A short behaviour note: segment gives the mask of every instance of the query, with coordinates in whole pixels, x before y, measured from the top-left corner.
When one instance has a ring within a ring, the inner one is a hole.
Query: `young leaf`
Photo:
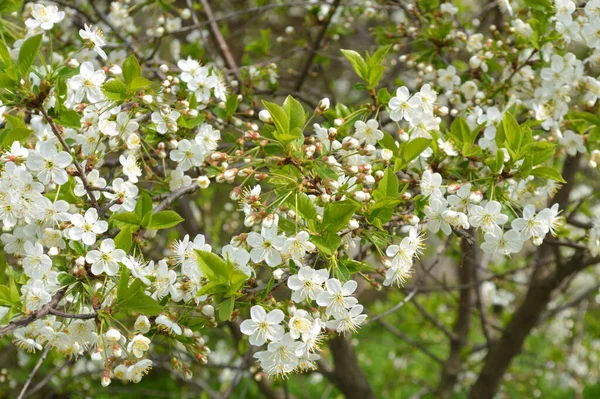
[[[522,138],[521,130],[519,125],[515,118],[508,112],[506,112],[503,119],[502,125],[505,137],[511,150],[518,154],[521,146]]]
[[[134,79],[141,76],[141,68],[139,63],[135,55],[130,55],[124,62],[122,71],[125,83],[129,89]]]
[[[153,214],[150,222],[147,227],[154,230],[165,229],[173,227],[179,224],[184,220],[177,212],[173,211],[162,211],[157,213]]]
[[[367,65],[365,61],[360,54],[355,51],[351,50],[346,50],[342,49],[341,51],[346,58],[351,62],[353,68],[359,77],[364,80],[368,80],[368,69]]]
[[[28,74],[38,54],[43,38],[43,34],[38,34],[27,39],[22,45],[19,52],[18,59],[18,63],[17,63],[19,74],[23,79],[28,79]]]
[[[385,171],[383,178],[380,181],[378,185],[377,192],[381,193],[382,197],[397,197],[399,189],[399,185],[398,178],[394,172],[393,169],[388,167]]]
[[[361,207],[356,201],[349,200],[348,200],[327,204],[325,207],[322,226],[322,231],[328,231],[337,232],[347,227],[349,221],[357,210]]]
[[[298,211],[301,216],[307,220],[316,220],[317,215],[316,210],[314,204],[310,199],[305,193],[298,193],[298,201],[297,205]]]
[[[233,297],[228,297],[221,303],[218,310],[217,317],[219,321],[224,322],[229,320],[233,311],[235,303],[235,298]]]
[[[552,168],[546,167],[539,167],[531,170],[531,175],[556,181],[560,183],[566,183],[566,182],[558,171]]]

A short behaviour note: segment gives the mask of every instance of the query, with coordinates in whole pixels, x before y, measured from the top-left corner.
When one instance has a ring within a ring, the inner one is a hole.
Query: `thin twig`
[[[7,326],[0,328],[0,337],[20,327],[26,326],[34,321],[47,315],[50,311],[50,309],[54,308],[63,297],[66,291],[66,288],[63,288],[55,294],[51,301],[36,312],[35,312],[30,315],[15,321],[11,321]]]
[[[201,0],[206,16],[209,21],[212,34],[217,43],[222,55],[226,62],[228,66],[232,71],[237,78],[239,78],[239,74],[237,64],[234,59],[228,46],[216,22],[210,5],[207,0]]]
[[[300,91],[307,77],[317,51],[318,51],[321,46],[324,39],[332,18],[341,2],[341,0],[335,0],[322,24],[322,27],[313,44],[308,48],[309,55],[301,71],[300,76],[295,86],[294,91]]]
[[[17,399],[23,399],[24,396],[33,378],[45,360],[49,352],[51,347],[48,345],[45,349],[40,358],[31,372],[20,393]]]

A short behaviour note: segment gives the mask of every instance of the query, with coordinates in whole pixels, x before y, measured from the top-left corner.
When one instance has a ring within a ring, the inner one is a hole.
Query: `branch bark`
[[[299,78],[295,86],[294,91],[300,91],[307,77],[314,58],[322,44],[332,18],[341,2],[341,0],[335,0],[327,16],[323,22],[322,27],[316,38],[314,42],[308,50],[309,51],[309,55],[303,67]]]
[[[377,397],[375,393],[370,386],[365,376],[359,366],[355,351],[348,340],[343,336],[339,335],[329,340],[329,346],[333,355],[334,365],[334,370],[325,372],[326,377],[341,391],[347,399],[376,399]]]
[[[553,291],[561,284],[564,279],[582,269],[590,262],[585,261],[584,252],[580,250],[570,259],[568,263],[553,271],[553,246],[549,243],[543,243],[536,252],[534,270],[530,284],[524,300],[514,314],[499,340],[491,346],[479,376],[469,393],[469,399],[478,399],[493,398],[505,373],[514,357],[521,352],[525,339],[538,322],[540,316],[551,299]],[[563,170],[563,178],[567,182],[557,193],[554,198],[554,202],[559,204],[560,209],[564,209],[568,201],[570,193],[573,187],[576,173],[578,169],[580,156],[566,158]]]
[[[471,285],[471,281],[479,261],[479,249],[476,243],[474,246],[471,241],[463,237],[461,244],[462,251],[465,255],[461,266],[458,272],[459,284],[464,287],[460,291],[457,316],[453,330],[453,339],[450,340],[450,352],[443,366],[437,391],[439,397],[443,399],[451,397],[462,366],[462,360],[461,353],[464,346],[466,344],[471,323],[471,315],[473,308],[473,289]],[[474,235],[471,230],[469,236]]]

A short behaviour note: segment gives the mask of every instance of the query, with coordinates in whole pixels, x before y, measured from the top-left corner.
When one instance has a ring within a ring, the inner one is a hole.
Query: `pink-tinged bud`
[[[461,185],[456,183],[448,186],[448,193],[452,194],[456,192],[460,189]]]
[[[111,382],[110,375],[108,371],[104,371],[101,380],[101,384],[103,387],[107,387]]]
[[[478,204],[482,201],[483,197],[482,193],[479,191],[475,191],[470,194],[469,199],[472,203],[477,204]]]

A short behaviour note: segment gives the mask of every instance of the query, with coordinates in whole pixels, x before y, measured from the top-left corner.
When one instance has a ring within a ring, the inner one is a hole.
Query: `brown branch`
[[[41,318],[45,316],[50,313],[50,309],[54,308],[58,304],[65,294],[67,288],[63,288],[54,295],[49,303],[45,305],[39,310],[35,312],[30,315],[15,321],[11,321],[7,326],[0,328],[0,337],[20,327],[28,325],[36,320]]]
[[[30,390],[24,395],[24,398],[27,398],[31,396],[36,393],[49,383],[52,378],[66,367],[75,363],[78,358],[72,358],[66,360],[60,365],[47,375]]]
[[[392,325],[382,320],[378,320],[378,323],[387,330],[393,334],[400,338],[406,342],[411,346],[418,349],[433,360],[441,365],[445,362],[429,350],[426,346],[422,344],[418,341],[410,337]]]
[[[97,314],[97,312],[85,314],[72,314],[63,312],[53,308],[50,308],[48,313],[65,318],[78,319],[92,319],[96,318]]]
[[[333,357],[334,365],[334,369],[323,374],[344,394],[347,399],[375,399],[376,395],[371,388],[368,381],[359,366],[356,354],[350,342],[343,335],[338,335],[328,341]]]
[[[209,22],[211,32],[213,37],[217,43],[222,56],[225,60],[228,67],[239,80],[239,70],[237,64],[234,59],[227,43],[223,36],[215,19],[211,8],[208,0],[201,0],[206,16]]]
[[[328,14],[322,23],[322,27],[315,40],[312,45],[308,48],[309,54],[307,59],[301,71],[300,76],[295,86],[294,91],[299,92],[301,89],[307,77],[315,56],[317,52],[321,46],[324,39],[332,18],[341,2],[341,0],[335,0],[330,9]]]
[[[192,185],[178,189],[172,192],[165,196],[163,200],[157,205],[153,208],[153,213],[156,213],[170,207],[175,201],[186,194],[190,194],[194,192],[198,189],[198,184],[192,184]]]
[[[538,249],[534,258],[534,271],[524,300],[514,313],[500,339],[490,347],[479,376],[469,392],[469,399],[480,399],[493,398],[503,377],[513,358],[521,352],[524,341],[538,322],[542,313],[551,299],[553,291],[568,277],[583,269],[597,259],[585,259],[584,251],[580,250],[565,264],[558,268],[553,268],[553,246],[548,243],[543,243]],[[567,158],[563,170],[563,179],[567,182],[557,193],[552,202],[557,202],[562,210],[566,207],[579,165],[580,155]]]
[[[454,339],[450,340],[450,352],[447,359],[444,363],[437,391],[439,397],[444,399],[452,396],[454,387],[457,381],[462,365],[462,358],[461,353],[464,346],[466,344],[471,323],[471,313],[473,309],[473,289],[470,287],[464,287],[460,292],[457,315],[453,330]],[[473,277],[473,272],[479,262],[479,247],[464,237],[461,243],[461,248],[464,255],[463,261],[458,273],[459,284],[470,285]],[[472,233],[467,236],[472,237]]]
[[[23,399],[24,396],[33,378],[45,360],[50,350],[51,346],[49,345],[48,345],[43,352],[38,361],[33,369],[30,373],[28,378],[19,394],[17,399]]]
[[[576,306],[591,295],[596,293],[600,287],[600,283],[596,283],[591,287],[583,291],[579,294],[569,301],[561,305],[549,310],[540,317],[540,323],[552,318],[563,311],[569,308]]]

